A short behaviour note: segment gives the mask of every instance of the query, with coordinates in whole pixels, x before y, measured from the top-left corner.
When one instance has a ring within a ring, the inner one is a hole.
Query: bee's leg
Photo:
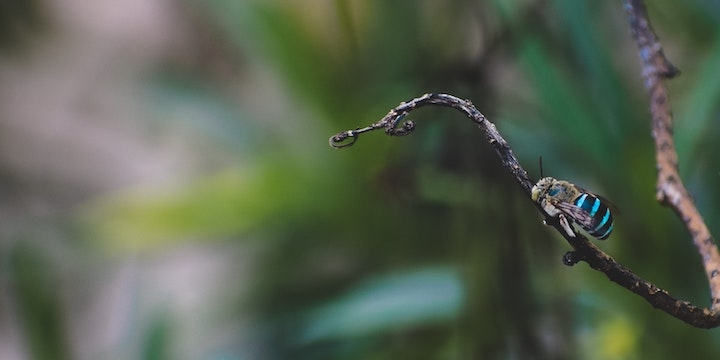
[[[570,237],[576,237],[576,236],[569,221],[567,219],[563,214],[559,214],[561,215],[558,215],[560,224],[561,226]]]

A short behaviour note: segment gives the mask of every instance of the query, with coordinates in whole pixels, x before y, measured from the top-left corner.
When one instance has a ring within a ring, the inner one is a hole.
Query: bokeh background
[[[10,0],[0,4],[0,359],[716,359],[720,354],[720,330],[697,330],[659,311],[582,264],[569,268],[560,259],[569,246],[546,226],[470,121],[452,110],[427,108],[412,113],[419,126],[411,137],[389,138],[380,133],[364,135],[351,149],[333,150],[326,141],[331,134],[375,122],[400,102],[427,92],[445,92],[469,99],[498,126],[534,178],[539,177],[538,157],[544,157],[544,174],[570,180],[607,197],[619,208],[612,237],[598,245],[625,265],[679,297],[706,306],[709,293],[697,253],[677,218],[654,201],[654,155],[639,60],[620,1],[431,0],[244,0],[178,1],[156,0]],[[649,12],[669,58],[683,73],[670,83],[682,173],[713,233],[720,233],[719,143],[720,125],[720,3],[701,0],[682,1],[651,1]]]

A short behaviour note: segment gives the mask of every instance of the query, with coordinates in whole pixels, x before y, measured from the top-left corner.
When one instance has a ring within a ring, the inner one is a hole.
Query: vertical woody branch
[[[659,202],[672,208],[684,223],[692,238],[700,254],[709,283],[712,299],[711,310],[716,311],[720,309],[720,253],[701,215],[694,204],[678,173],[678,158],[673,137],[672,113],[668,98],[667,80],[680,72],[668,61],[650,24],[645,5],[642,0],[624,0],[625,9],[629,19],[632,33],[639,49],[642,62],[642,72],[650,98],[650,111],[652,118],[652,133],[655,141],[658,176],[657,185],[657,198]]]

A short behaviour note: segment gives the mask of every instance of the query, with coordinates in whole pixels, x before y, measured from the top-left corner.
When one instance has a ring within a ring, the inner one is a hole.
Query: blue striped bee
[[[613,228],[613,217],[605,199],[589,192],[567,181],[555,179],[551,177],[544,177],[538,181],[532,189],[531,196],[533,201],[538,202],[547,213],[554,217],[560,217],[562,226],[570,236],[575,236],[567,221],[561,221],[567,216],[594,237],[603,240],[609,236]]]

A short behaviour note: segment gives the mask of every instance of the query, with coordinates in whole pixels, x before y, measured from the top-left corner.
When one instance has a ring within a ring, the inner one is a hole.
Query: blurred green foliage
[[[219,307],[216,328],[232,329],[240,322],[251,330],[240,347],[232,336],[200,352],[221,358],[334,359],[639,359],[716,358],[720,351],[719,332],[694,329],[661,312],[582,264],[570,269],[560,262],[567,245],[547,228],[470,121],[447,109],[423,109],[411,114],[419,126],[412,136],[399,139],[375,134],[362,136],[354,148],[338,151],[326,145],[330,134],[375,122],[400,102],[427,92],[445,92],[471,100],[502,132],[533,177],[538,177],[537,158],[543,156],[545,175],[570,180],[607,197],[620,208],[611,237],[599,245],[620,262],[679,297],[705,305],[709,296],[696,251],[674,215],[654,202],[654,154],[639,61],[620,2],[542,1],[370,1],[249,1],[216,0],[188,3],[223,35],[223,46],[240,57],[244,74],[259,74],[280,84],[281,90],[235,102],[232,79],[219,80],[179,71],[160,73],[147,82],[148,101],[158,118],[210,138],[234,159],[220,169],[166,188],[137,188],[94,199],[72,215],[80,219],[69,232],[85,240],[82,244],[110,258],[162,252],[187,243],[255,251],[250,285],[223,278],[228,294]],[[649,3],[651,17],[672,62],[684,72],[671,86],[681,170],[714,234],[720,214],[718,126],[720,87],[713,75],[720,59],[720,6],[708,1],[673,2],[668,0]],[[31,336],[33,348],[65,353],[55,324],[60,321],[49,294],[54,283],[27,262],[37,261],[21,251],[15,256],[13,273],[23,298],[25,332],[37,334],[39,324],[50,323],[40,341]],[[141,325],[140,359],[172,359],[174,314],[165,309]]]

